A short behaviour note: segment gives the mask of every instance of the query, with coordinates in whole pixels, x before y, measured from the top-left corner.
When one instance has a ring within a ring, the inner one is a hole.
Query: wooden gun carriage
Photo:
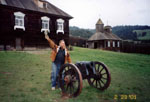
[[[70,96],[68,97],[75,97],[79,95],[81,93],[83,84],[83,80],[87,79],[90,86],[91,85],[93,87],[103,91],[104,90],[108,88],[110,84],[111,78],[110,73],[106,65],[100,62],[96,61],[80,61],[82,62],[78,62],[75,64],[65,64],[60,68],[58,80],[59,80],[60,87],[62,91],[63,94],[66,94]]]

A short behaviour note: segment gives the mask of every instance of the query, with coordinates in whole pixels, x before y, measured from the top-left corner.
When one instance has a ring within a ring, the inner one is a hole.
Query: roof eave
[[[13,6],[0,4],[0,6],[11,8],[22,9],[22,10],[34,12],[41,13],[49,15],[51,15],[55,16],[69,19],[73,19],[75,17],[70,16],[66,16],[53,14],[49,13],[43,12],[32,10],[27,9],[23,8],[21,8]]]

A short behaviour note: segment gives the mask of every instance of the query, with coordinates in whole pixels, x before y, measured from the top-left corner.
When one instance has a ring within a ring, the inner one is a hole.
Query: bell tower
[[[101,19],[99,17],[99,19],[96,24],[96,32],[103,32],[104,30],[104,25]]]

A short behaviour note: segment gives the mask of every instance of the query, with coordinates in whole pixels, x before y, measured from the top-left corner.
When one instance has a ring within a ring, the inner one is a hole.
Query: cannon
[[[65,64],[60,68],[58,80],[60,85],[61,91],[62,89],[62,94],[68,95],[70,97],[76,97],[81,93],[83,85],[83,80],[87,79],[89,85],[102,91],[108,88],[110,84],[111,80],[111,76],[109,71],[106,65],[101,62],[95,61],[82,61],[74,64]]]

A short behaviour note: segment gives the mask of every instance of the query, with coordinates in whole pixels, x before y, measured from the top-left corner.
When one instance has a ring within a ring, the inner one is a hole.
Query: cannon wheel
[[[105,64],[104,64],[100,62],[96,62],[98,61],[94,62],[94,65],[93,65],[95,68],[96,74],[88,77],[88,83],[92,86],[100,90],[104,90],[108,88],[110,84],[111,78],[110,71],[109,73],[108,69]]]
[[[79,95],[81,93],[83,84],[82,80],[82,76],[78,68],[73,64],[64,64],[61,68],[59,72],[59,79],[60,87],[62,91],[62,95],[66,96],[64,95],[66,95],[70,97],[75,97]]]

